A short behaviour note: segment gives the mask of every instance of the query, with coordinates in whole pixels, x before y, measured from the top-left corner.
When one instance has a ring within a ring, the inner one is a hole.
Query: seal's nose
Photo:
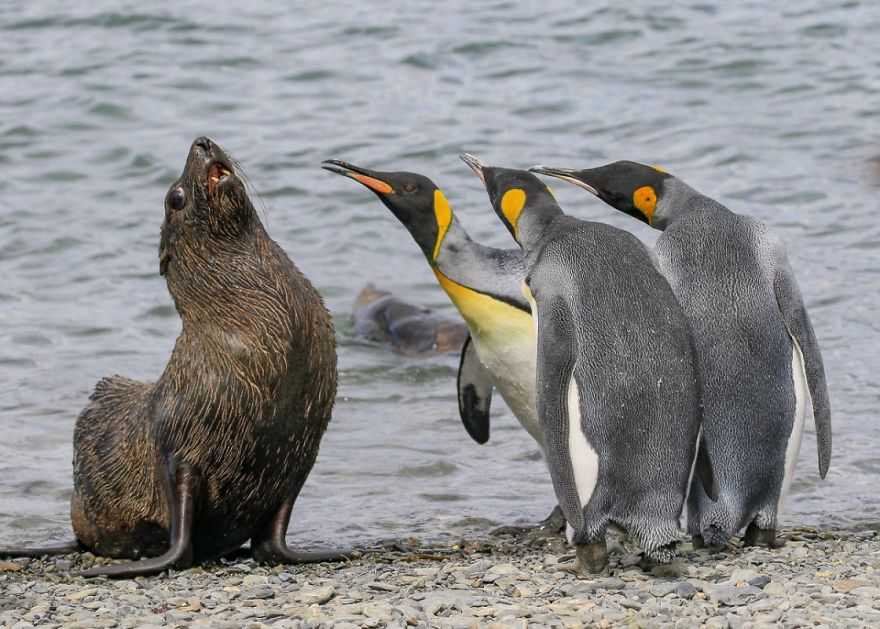
[[[202,148],[206,153],[210,153],[213,146],[213,144],[209,138],[203,136],[196,139],[193,144],[194,146]]]

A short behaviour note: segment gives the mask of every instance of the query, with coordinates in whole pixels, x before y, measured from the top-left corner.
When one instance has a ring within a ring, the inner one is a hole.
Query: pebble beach
[[[430,544],[414,539],[389,545],[350,563],[297,566],[259,566],[248,560],[215,563],[149,578],[116,581],[83,579],[75,573],[95,563],[91,555],[0,562],[0,627],[64,627],[69,629],[180,627],[223,629],[358,627],[718,627],[880,627],[880,537],[875,530],[835,531],[800,528],[781,530],[782,549],[731,547],[720,552],[693,549],[685,543],[676,562],[643,570],[640,557],[616,541],[607,572],[592,578],[578,577],[565,568],[573,556],[562,538],[522,540],[504,536],[454,543]]]

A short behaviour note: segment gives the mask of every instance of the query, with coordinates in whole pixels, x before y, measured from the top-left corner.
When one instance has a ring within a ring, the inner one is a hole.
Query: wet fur
[[[319,294],[264,229],[238,176],[221,183],[210,200],[204,184],[207,163],[194,146],[179,184],[186,192],[188,203],[182,211],[167,210],[160,244],[160,265],[183,325],[166,369],[155,383],[142,383],[116,376],[100,381],[76,424],[74,435],[74,489],[71,512],[73,527],[79,542],[98,555],[125,558],[159,555],[169,548],[173,477],[178,463],[189,463],[199,479],[193,534],[194,561],[218,556],[243,544],[269,522],[285,500],[294,499],[314,464],[320,440],[330,419],[337,383],[335,339],[330,317]]]

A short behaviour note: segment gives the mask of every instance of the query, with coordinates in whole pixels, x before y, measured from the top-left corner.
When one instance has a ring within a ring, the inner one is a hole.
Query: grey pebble
[[[680,598],[688,600],[693,599],[697,592],[697,590],[693,584],[687,581],[683,581],[678,584],[675,589],[676,594]]]
[[[626,584],[621,579],[614,577],[604,579],[595,583],[595,589],[615,590],[619,590],[624,588]]]
[[[708,593],[711,600],[725,606],[738,606],[747,604],[752,599],[758,596],[765,596],[764,592],[758,588],[750,586],[741,587],[733,586],[720,586],[709,589]]]
[[[242,598],[258,599],[262,599],[261,600],[273,598],[276,596],[276,592],[272,588],[266,587],[243,593]]]
[[[682,584],[674,582],[660,582],[653,585],[650,590],[651,595],[658,598],[662,598],[667,595],[677,591],[678,587]]]
[[[822,531],[808,534],[796,529],[790,534],[791,546],[780,549],[731,549],[720,554],[683,549],[675,569],[682,577],[664,579],[633,565],[637,553],[611,555],[610,573],[593,578],[556,571],[557,558],[572,554],[563,540],[551,540],[534,547],[509,541],[483,540],[464,552],[468,542],[461,542],[455,551],[424,549],[425,555],[444,554],[444,561],[424,560],[400,561],[399,553],[360,560],[347,565],[325,564],[297,566],[295,570],[252,564],[208,565],[163,576],[114,581],[88,581],[63,572],[57,562],[70,560],[73,572],[86,565],[77,558],[36,560],[20,571],[0,572],[0,626],[28,629],[32,626],[131,629],[139,627],[191,627],[195,629],[320,629],[360,627],[477,627],[660,626],[689,628],[696,624],[736,629],[750,629],[783,622],[787,625],[857,626],[880,625],[880,575],[872,569],[880,552],[880,537]],[[420,552],[420,542],[411,542],[412,552]]]

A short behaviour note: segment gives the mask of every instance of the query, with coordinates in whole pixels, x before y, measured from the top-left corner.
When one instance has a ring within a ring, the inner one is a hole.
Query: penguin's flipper
[[[788,262],[782,242],[777,242],[774,281],[775,296],[788,332],[797,344],[803,357],[804,368],[812,402],[816,433],[820,476],[825,478],[830,462],[832,440],[830,403],[826,382],[823,362],[818,343],[793,272]]]
[[[555,297],[541,304],[540,312],[533,302],[533,315],[536,319],[538,328],[537,369],[537,411],[544,435],[547,461],[558,502],[568,523],[577,534],[584,529],[584,511],[578,491],[569,443],[569,433],[572,423],[579,427],[582,421],[579,416],[571,423],[569,416],[569,393],[578,350],[578,344],[570,307],[561,297]]]
[[[490,423],[489,416],[493,384],[488,372],[481,363],[470,335],[468,335],[463,346],[462,350],[457,382],[459,410],[462,422],[467,432],[477,443],[484,444],[489,440]]]
[[[695,473],[700,480],[706,494],[713,502],[717,502],[718,498],[718,492],[705,438],[705,434],[701,433],[697,448],[696,466]]]

